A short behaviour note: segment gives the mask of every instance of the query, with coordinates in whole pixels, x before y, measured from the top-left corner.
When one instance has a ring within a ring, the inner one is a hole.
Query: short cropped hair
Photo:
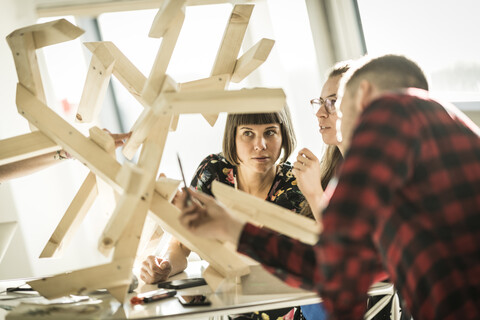
[[[367,56],[358,60],[356,64],[346,73],[343,81],[346,85],[346,89],[356,88],[359,84],[361,79],[366,79],[375,84],[380,90],[395,90],[412,87],[428,90],[428,82],[424,73],[420,67],[413,61],[401,55],[396,55],[390,54],[372,58]]]
[[[274,123],[279,124],[282,137],[282,146],[283,156],[281,160],[282,163],[287,161],[288,157],[290,156],[296,145],[296,139],[292,124],[291,118],[288,106],[285,106],[281,111],[270,113],[240,114],[229,114],[226,122],[223,141],[223,154],[228,162],[234,165],[240,165],[236,148],[236,135],[238,126],[247,125],[267,124]]]
[[[352,60],[345,60],[343,61],[337,62],[330,70],[329,69],[327,74],[328,74],[327,78],[330,78],[338,76],[343,76],[351,67],[351,65],[355,62]]]

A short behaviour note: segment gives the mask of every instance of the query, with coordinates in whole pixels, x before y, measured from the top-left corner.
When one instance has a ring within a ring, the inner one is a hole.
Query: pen
[[[143,294],[138,296],[132,297],[130,301],[132,305],[147,303],[148,303],[160,300],[166,298],[171,297],[175,295],[177,291],[175,290],[170,290],[160,289],[162,290],[157,290],[152,293],[147,295]]]

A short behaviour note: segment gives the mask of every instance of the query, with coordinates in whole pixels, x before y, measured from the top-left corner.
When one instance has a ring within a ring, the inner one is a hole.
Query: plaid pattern
[[[328,206],[323,213],[323,230],[318,244],[312,247],[285,237],[277,237],[273,232],[247,224],[241,236],[238,250],[260,261],[273,273],[291,285],[316,290],[323,298],[327,309],[335,319],[360,319],[364,313],[368,287],[387,276],[395,285],[414,319],[480,319],[480,130],[451,105],[444,106],[430,99],[420,90],[410,90],[405,93],[394,93],[383,96],[365,109],[353,134],[352,142],[339,174],[339,179]]]

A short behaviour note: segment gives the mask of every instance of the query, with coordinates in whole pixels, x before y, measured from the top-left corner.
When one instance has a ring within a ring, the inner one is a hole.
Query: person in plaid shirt
[[[414,62],[402,56],[387,55],[375,58],[368,58],[346,75],[342,87],[339,115],[341,119],[342,147],[346,152],[336,185],[331,183],[325,192],[328,204],[322,213],[322,228],[317,245],[307,245],[269,230],[238,221],[220,204],[207,196],[190,192],[198,202],[182,209],[181,223],[198,235],[230,241],[237,244],[237,250],[261,262],[265,268],[289,284],[318,292],[331,316],[336,319],[361,319],[365,311],[367,292],[370,285],[387,277],[394,283],[402,298],[404,312],[409,312],[414,319],[480,319],[480,129],[452,105],[441,103],[430,98],[427,91],[428,87],[422,71]]]

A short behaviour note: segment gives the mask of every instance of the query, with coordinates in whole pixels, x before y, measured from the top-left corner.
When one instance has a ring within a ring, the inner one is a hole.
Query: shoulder
[[[223,168],[233,168],[234,166],[228,162],[224,156],[223,157],[222,153],[217,153],[219,154],[211,154],[202,160],[202,161],[199,166],[199,169],[204,168],[202,169],[209,168],[219,168],[220,170]]]
[[[279,165],[277,169],[277,172],[268,200],[290,210],[292,210],[298,213],[300,212],[302,207],[302,202],[306,201],[298,187],[296,179],[292,171],[293,166],[290,162],[286,162]]]

